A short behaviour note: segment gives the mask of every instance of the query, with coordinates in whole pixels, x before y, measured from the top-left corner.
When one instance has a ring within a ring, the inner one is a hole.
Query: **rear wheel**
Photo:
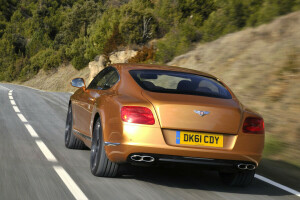
[[[255,170],[247,170],[243,171],[240,171],[232,173],[222,172],[219,173],[221,179],[224,184],[232,186],[240,186],[244,187],[250,185],[253,179],[255,174]]]
[[[71,108],[71,104],[68,109],[67,120],[66,120],[65,137],[65,146],[70,149],[83,149],[85,148],[85,144],[74,135],[72,131],[73,127],[72,106]]]
[[[104,148],[104,144],[102,130],[100,119],[98,119],[95,124],[94,127],[92,139],[91,153],[90,158],[90,168],[93,175],[101,177],[113,177],[117,176],[119,165],[116,163],[112,162],[108,159]]]

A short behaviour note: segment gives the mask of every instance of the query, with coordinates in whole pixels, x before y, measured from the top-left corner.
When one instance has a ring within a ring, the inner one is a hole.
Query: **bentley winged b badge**
[[[211,112],[205,111],[194,110],[195,113],[200,115],[202,117],[209,114]]]

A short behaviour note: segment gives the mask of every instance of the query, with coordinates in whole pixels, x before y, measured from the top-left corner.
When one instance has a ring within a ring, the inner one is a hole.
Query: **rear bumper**
[[[225,160],[226,165],[230,164],[231,162],[240,161],[252,163],[258,166],[262,156],[262,152],[264,144],[264,135],[258,135],[239,133],[231,145],[227,145],[227,148],[185,146],[176,146],[168,144],[160,127],[153,127],[145,125],[134,125],[123,123],[123,132],[122,136],[114,140],[113,136],[108,142],[119,143],[121,145],[113,146],[104,146],[108,157],[112,162],[123,163],[128,162],[128,158],[131,154],[138,153],[160,155],[158,161],[160,162],[187,163],[191,162],[206,163],[212,165],[216,162],[222,165],[220,160]],[[206,161],[210,159],[207,163]]]
[[[184,163],[199,164],[203,164],[214,165],[214,164],[231,166],[239,162],[244,162],[254,164],[258,166],[261,156],[260,154],[247,154],[228,151],[225,152],[220,150],[195,149],[187,148],[182,148],[166,145],[163,147],[151,147],[128,145],[122,145],[117,146],[106,146],[106,152],[109,159],[114,162],[120,163],[129,162],[130,155],[137,154],[154,155],[157,161],[162,162]]]
[[[189,157],[175,156],[166,155],[154,154],[134,153],[135,154],[130,154],[127,159],[127,162],[132,164],[135,165],[170,165],[174,164],[179,165],[183,164],[196,165],[212,169],[233,170],[240,170],[238,167],[239,164],[251,164],[255,166],[256,169],[257,165],[253,162],[246,161],[228,160],[214,159]],[[137,155],[139,156],[143,156],[147,157],[151,156],[151,158],[153,158],[152,162],[147,161],[147,162],[133,160],[132,157]]]

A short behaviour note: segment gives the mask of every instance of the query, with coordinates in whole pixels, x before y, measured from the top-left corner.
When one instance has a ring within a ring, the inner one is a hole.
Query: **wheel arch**
[[[99,112],[96,112],[93,119],[92,128],[92,132],[93,134],[95,124],[98,119],[100,119],[101,122],[101,118]]]

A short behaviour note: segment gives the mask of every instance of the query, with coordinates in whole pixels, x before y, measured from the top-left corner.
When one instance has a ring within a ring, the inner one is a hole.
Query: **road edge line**
[[[276,182],[272,180],[257,174],[255,174],[255,178],[256,178],[271,185],[272,185],[285,191],[295,195],[298,197],[300,197],[300,192],[297,191],[281,184]]]

